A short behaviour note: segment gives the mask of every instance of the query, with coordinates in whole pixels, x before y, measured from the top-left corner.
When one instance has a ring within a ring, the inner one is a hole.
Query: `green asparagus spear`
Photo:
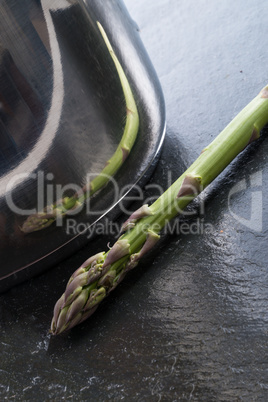
[[[211,181],[215,179],[230,162],[253,141],[259,137],[260,131],[268,122],[268,86],[266,86],[234,119],[218,136],[215,140],[206,147],[198,158],[173,184],[163,195],[150,206],[144,205],[131,215],[122,227],[126,231],[108,252],[102,252],[90,258],[73,274],[68,283],[65,292],[55,306],[51,327],[52,334],[59,334],[82,322],[94,312],[99,304],[120,282],[128,271],[135,267],[142,256],[150,250],[159,239],[159,233],[164,226],[187,206]]]
[[[109,52],[114,62],[120,80],[126,103],[126,120],[123,135],[115,152],[107,162],[100,174],[82,188],[80,193],[76,193],[71,197],[66,197],[49,206],[45,207],[43,211],[30,215],[22,225],[21,230],[25,233],[29,233],[43,229],[49,226],[58,218],[73,213],[75,209],[80,209],[87,198],[90,197],[107,184],[109,180],[120,168],[128,156],[135,142],[139,127],[139,116],[133,94],[126,76],[122,67],[117,57],[101,24],[97,22],[98,27]]]

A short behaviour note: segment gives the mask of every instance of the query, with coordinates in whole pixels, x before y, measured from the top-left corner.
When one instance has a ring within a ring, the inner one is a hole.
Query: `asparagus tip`
[[[21,231],[26,234],[32,233],[32,232],[41,230],[49,226],[55,221],[55,217],[53,215],[43,214],[35,214],[31,215],[25,220],[20,228]]]

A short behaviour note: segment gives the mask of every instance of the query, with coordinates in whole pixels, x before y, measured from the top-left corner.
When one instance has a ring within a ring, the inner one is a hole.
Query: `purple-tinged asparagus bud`
[[[190,175],[186,175],[183,181],[179,191],[177,195],[177,198],[199,194],[201,190],[201,180],[202,180],[200,176],[196,176],[189,174]]]
[[[200,154],[202,154],[208,150],[208,147],[204,147],[206,148],[203,148]]]
[[[87,285],[88,272],[85,272],[75,277],[73,281],[66,287],[65,294],[65,305],[67,305],[73,302],[74,299],[81,293],[83,286]]]
[[[131,255],[129,260],[126,265],[125,270],[126,273],[133,269],[137,266],[139,262],[138,253],[136,253]]]
[[[120,283],[122,282],[127,273],[126,269],[127,265],[126,265],[125,269],[122,271],[120,273],[115,279],[113,283],[113,286],[108,289],[108,294],[116,288],[119,284]],[[137,261],[136,266],[138,263]]]
[[[55,220],[54,216],[49,215],[33,214],[27,218],[21,227],[20,226],[21,231],[27,234],[32,232],[41,230],[51,225],[52,221],[51,219]]]
[[[120,238],[114,245],[108,253],[104,263],[103,265],[103,269],[104,268],[113,263],[117,261],[123,257],[129,254],[130,254],[130,246],[128,240],[123,240],[125,239],[120,240]]]
[[[87,259],[81,266],[82,268],[86,268],[90,266],[90,265],[94,265],[94,262],[99,262],[105,258],[103,258],[105,253],[106,252],[101,252],[99,253],[94,255]]]
[[[113,284],[114,280],[116,276],[116,272],[114,269],[113,271],[109,271],[103,276],[102,276],[98,282],[98,286],[101,286],[106,288],[110,288]]]
[[[260,136],[260,132],[258,128],[254,125],[253,128],[251,136],[247,145],[251,144],[253,141],[257,140]]]
[[[125,147],[121,147],[122,153],[122,162],[124,163],[128,156],[130,152],[130,151],[129,149]]]
[[[91,284],[97,280],[109,270],[109,266],[103,268],[102,263],[97,264],[98,261],[103,261],[105,252],[101,252],[91,257],[84,262],[74,273],[70,279],[66,287],[65,294],[65,305],[71,304],[80,294],[84,286]],[[91,267],[88,271],[87,269],[90,265]]]
[[[79,295],[83,289],[83,287],[81,286],[77,286],[72,293],[69,294],[67,298],[66,297],[64,303],[63,307],[69,306]]]
[[[73,280],[78,276],[86,272],[86,269],[82,267],[79,267],[72,275],[69,280],[66,286],[67,288]]]
[[[68,307],[64,307],[60,312],[58,318],[56,322],[54,318],[53,318],[51,326],[51,331],[54,335],[58,334],[62,332],[66,329],[67,325],[66,320],[66,316],[68,312]]]
[[[92,256],[85,261],[73,274],[69,280],[69,281],[66,287],[67,288],[75,278],[87,272],[87,286],[91,281],[91,277],[93,272],[99,271],[98,268],[102,266],[101,265],[100,263],[97,268],[95,268],[97,262],[103,261],[105,252],[101,252]],[[87,269],[90,268],[89,270]]]
[[[139,255],[139,259],[141,258],[153,248],[158,241],[159,241],[160,237],[158,234],[151,230],[148,230],[147,234],[147,238],[142,248],[138,254]]]
[[[123,227],[122,227],[120,232],[122,233],[123,232],[128,231],[132,229],[136,226],[136,221],[132,221],[128,223]]]
[[[59,300],[56,304],[54,309],[54,313],[51,325],[51,333],[54,335],[60,334],[66,330],[69,329],[82,322],[92,314],[94,313],[98,306],[101,301],[106,297],[106,291],[103,287],[97,290],[96,289],[92,290],[88,298],[88,289],[83,289],[78,296],[71,305],[63,307],[62,303],[64,295]]]
[[[54,310],[53,317],[53,321],[56,323],[58,320],[59,315],[62,308],[64,304],[64,294],[63,294],[60,299],[59,299],[55,305]]]
[[[66,316],[66,322],[70,322],[71,321],[75,318],[77,314],[82,311],[87,301],[88,297],[88,293],[89,293],[87,289],[83,289],[79,295],[74,301],[71,305]]]
[[[142,206],[134,212],[131,215],[124,223],[122,226],[121,231],[121,232],[125,231],[134,227],[137,220],[143,218],[143,217],[152,215],[152,212],[149,207],[148,204],[145,204]]]
[[[93,307],[89,310],[85,312],[80,313],[68,326],[68,329],[70,329],[77,325],[78,324],[80,324],[91,316],[97,309],[99,305],[98,303],[97,305]]]
[[[67,329],[69,330],[75,326],[82,322],[83,314],[84,313],[80,312],[69,322],[68,323],[67,328],[65,328],[65,330]]]
[[[101,289],[91,291],[90,296],[83,310],[86,312],[96,306],[96,304],[99,304],[106,296],[106,289],[103,287],[99,288]]]
[[[126,107],[127,116],[128,115],[133,115],[136,113],[134,112],[130,109],[131,108]]]
[[[88,271],[87,285],[89,285],[93,283],[107,273],[110,268],[110,265],[104,266],[101,264],[97,264]]]
[[[125,272],[127,272],[132,269],[135,268],[141,258],[153,248],[160,238],[160,236],[156,233],[151,230],[149,230],[148,229],[147,238],[142,248],[138,253],[132,254],[125,268]]]
[[[268,98],[268,86],[266,86],[266,87],[262,89],[260,93],[262,99],[263,98]]]

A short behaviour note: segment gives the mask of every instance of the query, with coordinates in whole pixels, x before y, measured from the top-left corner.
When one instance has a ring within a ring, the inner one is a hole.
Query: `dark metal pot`
[[[149,175],[149,169],[161,146],[165,129],[165,110],[162,92],[154,70],[140,40],[136,25],[131,19],[123,3],[119,0],[92,1],[44,0],[1,0],[0,7],[0,232],[0,291],[5,290],[20,281],[39,273],[76,251],[88,241],[89,228],[105,215],[114,220],[120,211],[120,200],[125,199],[130,190],[138,183],[142,184]],[[90,209],[86,205],[75,218],[81,230],[67,230],[68,220],[64,219],[59,226],[55,224],[43,230],[25,234],[21,228],[28,215],[57,200],[57,189],[70,189],[70,184],[83,187],[88,174],[96,174],[101,170],[118,145],[124,128],[125,112],[125,102],[119,79],[111,57],[97,27],[97,20],[102,24],[129,81],[137,104],[140,120],[138,136],[130,155],[114,178],[118,192],[111,182],[90,200]]]

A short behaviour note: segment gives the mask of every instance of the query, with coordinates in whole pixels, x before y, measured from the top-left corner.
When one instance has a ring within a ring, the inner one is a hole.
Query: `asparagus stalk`
[[[135,267],[142,256],[150,250],[159,239],[159,233],[164,226],[187,206],[212,180],[216,178],[231,161],[252,142],[259,137],[260,131],[268,122],[268,86],[266,86],[234,119],[218,136],[215,140],[206,147],[194,163],[175,181],[171,187],[150,206],[144,205],[131,215],[122,227],[126,231],[108,252],[99,253],[85,261],[72,276],[67,284],[65,292],[55,305],[51,328],[51,333],[55,335],[69,329],[85,320],[95,311],[99,304],[120,282],[129,270]]]
[[[58,218],[69,214],[73,214],[75,209],[81,209],[86,199],[90,197],[107,184],[110,179],[120,168],[128,156],[135,142],[139,127],[139,117],[134,97],[130,85],[122,67],[101,24],[97,22],[98,27],[116,68],[121,84],[125,99],[126,107],[126,120],[123,135],[115,152],[107,162],[100,174],[82,188],[80,192],[75,194],[71,197],[67,197],[54,203],[54,204],[47,206],[41,211],[35,214],[30,215],[22,225],[21,230],[25,233],[29,233],[43,229],[49,226]]]

